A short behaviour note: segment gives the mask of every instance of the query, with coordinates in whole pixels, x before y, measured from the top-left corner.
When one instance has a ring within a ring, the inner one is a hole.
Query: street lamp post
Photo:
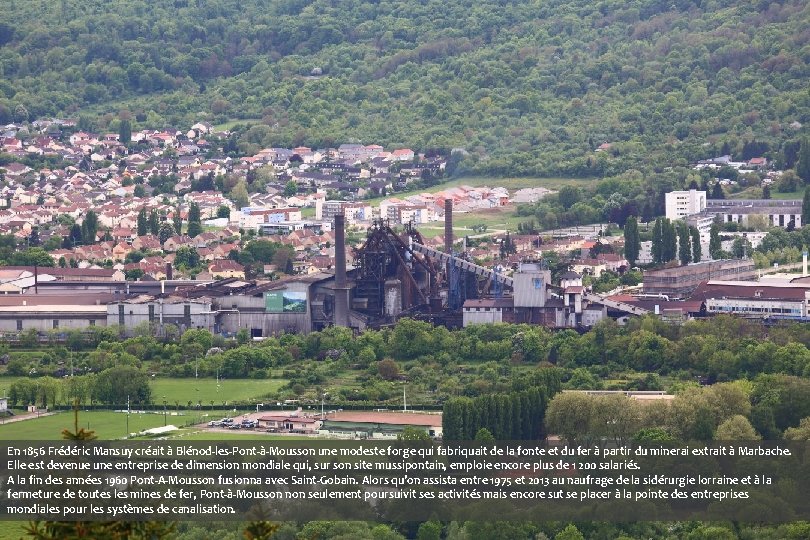
[[[164,407],[164,428],[167,424],[167,403],[166,396],[162,396],[164,397],[163,401]]]

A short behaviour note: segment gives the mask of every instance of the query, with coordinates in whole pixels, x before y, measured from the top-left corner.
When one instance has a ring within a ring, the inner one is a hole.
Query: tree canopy
[[[465,168],[495,174],[606,176],[630,169],[728,152],[741,156],[763,153],[792,166],[796,158],[794,122],[808,118],[806,94],[807,58],[797,43],[808,22],[804,2],[712,2],[640,0],[626,3],[551,0],[545,3],[447,0],[362,2],[358,1],[300,0],[268,3],[255,0],[204,2],[157,0],[147,3],[89,0],[82,2],[12,2],[4,12],[1,42],[0,124],[80,111],[84,128],[115,129],[125,138],[131,128],[191,125],[198,120],[237,121],[235,146],[243,150],[265,146],[327,146],[349,138],[420,149],[465,147]]]

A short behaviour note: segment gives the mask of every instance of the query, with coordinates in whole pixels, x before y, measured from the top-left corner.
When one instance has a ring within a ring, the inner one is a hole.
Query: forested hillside
[[[484,173],[609,175],[632,168],[660,168],[727,150],[740,154],[745,142],[762,141],[772,158],[784,159],[785,142],[794,141],[810,118],[807,82],[810,56],[810,9],[804,0],[737,2],[726,0],[557,0],[514,2],[487,0],[130,0],[6,0],[0,22],[0,123],[52,115],[86,116],[85,123],[104,130],[107,114],[129,109],[140,126],[185,125],[203,119],[219,122],[245,118],[259,125],[241,132],[241,143],[320,146],[353,139],[419,149],[463,147],[471,153],[469,165]],[[603,142],[613,143],[608,152],[593,152]]]

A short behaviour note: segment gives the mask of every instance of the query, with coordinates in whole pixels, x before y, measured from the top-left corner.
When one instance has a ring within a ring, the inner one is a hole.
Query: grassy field
[[[211,400],[218,406],[225,402],[259,400],[277,391],[282,386],[288,382],[283,379],[272,379],[268,380],[256,379],[220,379],[218,383],[215,378],[186,379],[153,379],[151,383],[153,401],[161,404],[164,398],[171,404],[177,401],[182,404],[191,401],[196,404],[199,399],[203,405],[210,404]]]
[[[180,437],[179,440],[186,441],[229,441],[270,440],[307,440],[311,437],[299,436],[291,436],[274,434],[270,434],[260,430],[255,431],[250,431],[229,433],[217,432],[207,432],[201,431]]]
[[[590,179],[564,178],[534,178],[530,177],[516,178],[510,177],[502,178],[471,176],[454,179],[426,189],[413,190],[394,193],[390,195],[364,200],[373,205],[378,205],[380,201],[393,197],[400,198],[420,193],[434,193],[450,188],[465,185],[472,187],[488,186],[493,187],[504,187],[511,191],[523,188],[534,187],[544,187],[550,189],[557,189],[566,185],[586,186],[591,184],[596,180]]]
[[[733,199],[762,199],[762,188],[758,187],[749,187],[736,193],[728,195],[728,198]],[[784,199],[798,200],[802,199],[804,195],[804,191],[802,190],[784,193],[776,191],[773,187],[771,190],[771,199],[775,199],[786,200]]]
[[[797,191],[784,193],[777,192],[775,189],[772,189],[771,194],[771,199],[790,199],[799,200],[803,199],[804,194],[804,190]]]
[[[25,526],[27,522],[21,521],[0,521],[0,540],[17,540],[23,538],[25,532],[23,527]]]
[[[226,402],[246,402],[256,400],[261,400],[269,394],[273,394],[289,381],[282,379],[220,379],[218,384],[215,378],[190,379],[156,378],[151,381],[153,403],[162,404],[164,395],[170,406],[176,402],[185,406],[189,400],[195,403],[200,400],[204,407],[213,400],[216,406],[221,406]],[[16,380],[27,377],[0,377],[0,396],[7,396],[10,387]]]
[[[514,233],[517,229],[518,223],[530,220],[530,217],[519,217],[515,215],[515,206],[511,204],[503,207],[476,211],[472,213],[453,213],[453,224],[454,234],[458,237],[478,234],[470,228],[475,225],[482,224],[487,225],[486,235],[501,230],[508,230]],[[417,226],[424,236],[430,237],[443,234],[444,230],[443,222],[434,222]]]
[[[74,429],[74,415],[69,412],[61,412],[50,416],[44,416],[23,421],[7,423],[0,425],[0,440],[59,440],[63,429]],[[127,434],[127,414],[108,411],[81,411],[79,415],[79,427],[95,431],[99,439],[108,440],[122,437]],[[163,414],[133,414],[129,414],[129,433],[165,425]],[[168,416],[168,423],[183,424],[193,417],[187,416]]]
[[[231,130],[235,126],[239,124],[246,125],[261,122],[261,119],[257,118],[252,119],[236,119],[220,124],[214,125],[213,127],[214,131],[218,131]]]

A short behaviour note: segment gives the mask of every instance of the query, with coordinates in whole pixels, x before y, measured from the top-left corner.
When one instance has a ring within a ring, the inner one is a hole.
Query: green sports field
[[[218,381],[214,378],[187,379],[157,378],[152,380],[151,385],[153,402],[161,404],[165,397],[170,405],[177,401],[182,405],[190,401],[194,403],[201,402],[205,406],[213,400],[216,406],[220,406],[226,402],[247,402],[253,400],[261,400],[267,396],[275,394],[288,381],[283,379],[222,379]]]

